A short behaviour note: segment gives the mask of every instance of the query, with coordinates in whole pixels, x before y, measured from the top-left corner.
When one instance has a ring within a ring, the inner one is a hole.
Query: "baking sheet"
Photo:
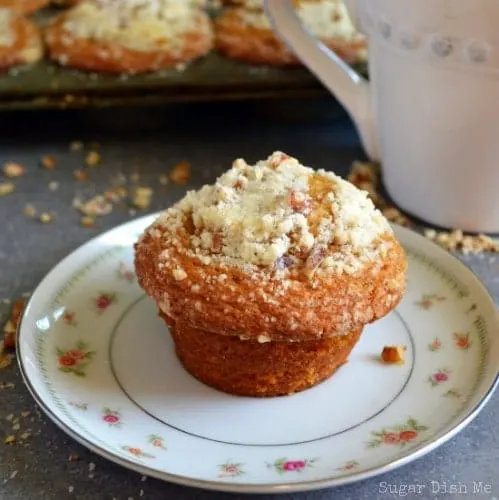
[[[320,83],[305,68],[274,68],[263,66],[254,66],[226,58],[214,52],[180,70],[174,69],[147,74],[115,76],[84,72],[61,67],[46,59],[29,67],[16,68],[0,76],[0,109],[67,107],[99,107],[125,104],[154,104],[165,101],[195,101],[261,98],[281,98],[319,96],[327,93]],[[59,9],[46,9],[35,16],[42,27]],[[357,70],[366,75],[366,64],[359,64]]]

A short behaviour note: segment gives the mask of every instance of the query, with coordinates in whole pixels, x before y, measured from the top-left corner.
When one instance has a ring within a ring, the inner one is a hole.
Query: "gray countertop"
[[[156,211],[179,198],[186,188],[172,185],[161,187],[157,183],[158,173],[166,172],[178,161],[188,159],[194,168],[190,187],[210,181],[238,155],[255,161],[278,149],[283,150],[318,168],[333,169],[344,175],[351,162],[363,157],[353,127],[331,100],[300,103],[241,103],[221,106],[209,104],[176,106],[147,110],[115,110],[11,114],[0,115],[0,164],[8,160],[20,162],[27,170],[26,175],[16,180],[16,192],[0,198],[0,212],[3,224],[0,236],[0,299],[12,299],[34,289],[43,276],[63,257],[93,236],[129,219],[128,210],[118,210],[98,220],[96,229],[83,228],[71,203],[76,194],[83,196],[102,192],[119,173],[140,175],[140,184],[154,186],[156,191],[149,211]],[[96,456],[66,436],[39,411],[22,383],[17,365],[0,371],[0,463],[0,498],[9,500],[28,499],[150,499],[207,500],[242,497],[187,488],[142,477]],[[284,496],[261,496],[262,500],[274,498],[301,500],[397,498],[400,494],[383,492],[380,481],[389,485],[424,484],[428,486],[418,498],[438,498],[499,497],[499,396],[497,392],[480,415],[460,434],[442,447],[421,459],[391,473],[353,485],[328,490]],[[83,153],[69,152],[69,141],[99,141],[103,164],[91,172],[92,181],[85,184],[74,180],[73,171],[82,166]],[[499,258],[483,255],[462,258],[486,284],[498,303],[499,297]],[[21,429],[30,429],[33,435],[23,443],[7,446],[2,439],[13,431],[9,415],[17,416],[28,410],[30,415],[20,418]],[[52,224],[43,224],[24,215],[22,211],[28,202],[39,210],[56,213]],[[48,153],[57,157],[57,168],[51,172],[40,168],[39,159]],[[473,481],[492,484],[492,495],[472,495]],[[462,483],[468,487],[468,494],[444,494],[444,482],[448,487]],[[440,492],[432,494],[431,481],[440,483]],[[59,184],[55,192],[47,187],[52,180]],[[79,460],[68,461],[73,453]]]

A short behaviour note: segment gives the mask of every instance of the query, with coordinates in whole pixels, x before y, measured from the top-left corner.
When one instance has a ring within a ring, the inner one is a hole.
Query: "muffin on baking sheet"
[[[178,357],[189,372],[210,386],[235,394],[251,396],[276,396],[303,390],[329,377],[347,358],[357,341],[364,326],[387,314],[399,303],[405,291],[406,258],[387,221],[362,191],[332,173],[306,167],[284,153],[278,152],[252,166],[240,159],[212,185],[188,193],[183,199],[167,210],[147,229],[135,246],[135,265],[139,283],[157,304],[161,315],[170,326]]]
[[[50,3],[50,0],[0,0],[0,9],[7,8],[12,10],[19,14],[30,14],[35,12],[46,6]]]
[[[0,70],[7,70],[15,66],[29,64],[36,62],[41,59],[43,53],[43,49],[41,37],[37,27],[33,22],[15,13],[9,9],[0,8]]]
[[[208,53],[213,46],[213,32],[211,22],[206,13],[189,3],[179,0],[85,0],[55,17],[46,29],[46,41],[51,57],[62,65],[79,69],[101,72],[118,73],[139,73],[174,67],[179,64],[192,61]]]
[[[52,4],[62,7],[73,6],[77,4],[88,0],[52,0]],[[206,7],[210,2],[210,0],[178,0],[181,2],[194,6],[202,7]]]
[[[224,10],[216,21],[216,48],[223,54],[228,57],[255,64],[264,64],[276,66],[298,66],[302,64],[284,42],[275,34],[268,18],[258,4],[264,5],[262,1],[256,0],[246,0],[241,6],[231,7]],[[305,0],[297,2],[297,12],[302,21],[312,34],[318,38],[344,60],[349,63],[354,63],[366,60],[367,50],[367,43],[364,36],[358,33],[351,22],[342,0]]]

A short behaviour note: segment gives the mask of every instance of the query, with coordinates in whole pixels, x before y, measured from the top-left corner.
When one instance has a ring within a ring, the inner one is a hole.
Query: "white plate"
[[[286,398],[258,399],[229,396],[205,386],[185,372],[175,357],[172,342],[151,301],[144,296],[133,275],[133,241],[156,216],[149,216],[121,226],[87,243],[56,266],[37,288],[26,310],[19,331],[19,360],[24,379],[37,402],[54,422],[75,439],[102,456],[143,474],[192,486],[236,492],[289,492],[345,484],[386,472],[424,455],[460,431],[481,409],[498,383],[499,349],[499,324],[495,305],[476,277],[454,257],[415,233],[396,227],[397,235],[409,254],[408,291],[400,306],[386,318],[366,328],[349,361],[333,378],[310,390]],[[378,361],[383,345],[406,344],[406,362],[403,366],[385,365]]]

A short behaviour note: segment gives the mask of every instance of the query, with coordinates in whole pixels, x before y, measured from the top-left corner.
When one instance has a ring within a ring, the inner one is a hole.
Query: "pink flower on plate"
[[[305,461],[301,460],[295,460],[293,461],[288,461],[284,462],[283,467],[284,471],[297,471],[305,468],[307,466],[306,465]]]
[[[415,302],[415,305],[419,307],[420,309],[425,310],[430,310],[436,303],[445,301],[447,299],[443,296],[441,296],[437,294],[423,294],[421,298],[421,300]]]
[[[103,412],[102,420],[107,423],[110,427],[120,427],[122,423],[121,420],[121,415],[118,411],[109,409],[110,408],[105,408],[104,407]]]
[[[116,302],[116,294],[111,292],[104,292],[99,295],[95,300],[95,305],[99,313],[103,312],[109,308],[112,304]]]
[[[444,368],[439,370],[438,370],[434,373],[428,378],[428,382],[434,387],[448,381],[450,372],[450,370]]]
[[[66,325],[72,326],[76,326],[78,324],[76,320],[76,314],[73,312],[69,311],[65,311],[62,317],[63,321]]]
[[[56,353],[58,360],[58,369],[62,372],[67,373],[71,373],[79,377],[86,377],[86,371],[92,360],[95,354],[95,351],[90,351],[86,343],[81,341],[73,347],[66,350],[58,348],[56,349]]]
[[[355,460],[350,460],[346,462],[340,467],[339,466],[336,470],[345,472],[350,471],[356,469],[359,465],[359,463]]]
[[[382,438],[383,443],[388,444],[395,444],[400,442],[400,436],[396,433],[392,432],[388,432],[383,434],[383,440]]]
[[[301,472],[307,468],[313,466],[313,463],[318,460],[314,458],[310,459],[288,460],[287,458],[280,458],[271,463],[267,463],[267,467],[273,468],[280,474],[291,472]]]
[[[235,463],[229,460],[227,462],[218,466],[220,472],[217,477],[222,478],[232,478],[240,476],[246,474],[243,468],[244,464],[242,463]]]
[[[166,448],[164,445],[164,439],[162,436],[155,434],[150,434],[147,439],[150,444],[154,447],[159,448],[166,450]]]
[[[66,352],[66,355],[72,358],[77,361],[84,359],[86,355],[86,353],[80,350],[70,350]]]
[[[431,351],[437,351],[441,349],[442,345],[442,343],[438,337],[437,337],[429,344],[428,345],[428,349]]]

